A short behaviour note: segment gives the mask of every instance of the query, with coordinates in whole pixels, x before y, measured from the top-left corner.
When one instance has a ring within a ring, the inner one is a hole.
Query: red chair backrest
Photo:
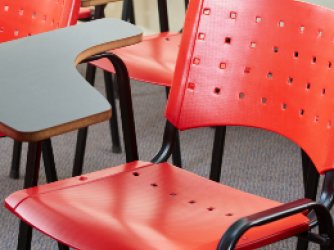
[[[65,27],[76,23],[80,5],[80,0],[0,0],[0,43],[39,33],[48,31],[59,28]]]
[[[313,161],[320,173],[334,169],[334,58],[334,12],[325,8],[293,0],[191,0],[189,6],[174,78],[166,112],[166,118],[180,130],[204,126],[239,125],[257,127],[273,131],[287,137],[302,147]]]

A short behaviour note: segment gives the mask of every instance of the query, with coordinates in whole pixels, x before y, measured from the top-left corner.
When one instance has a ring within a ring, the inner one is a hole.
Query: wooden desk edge
[[[123,1],[121,0],[87,0],[85,1],[81,1],[81,7],[87,7],[100,5],[107,4],[109,3]]]
[[[18,141],[31,142],[35,142],[40,141],[68,132],[81,128],[82,128],[101,122],[105,121],[111,118],[112,111],[111,109],[104,112],[87,117],[53,127],[42,130],[35,132],[24,132],[16,131],[7,126],[3,124],[0,124],[1,131],[13,139]]]
[[[80,62],[84,60],[93,55],[119,48],[127,46],[132,45],[141,41],[142,39],[142,34],[140,34],[135,36],[129,37],[122,39],[101,44],[91,47],[83,51],[79,54],[75,60],[75,64],[80,64]]]
[[[27,132],[17,131],[1,123],[0,124],[0,129],[3,133],[12,138],[19,141],[24,141],[35,142],[39,141],[58,135],[75,130],[89,126],[97,123],[105,121],[111,118],[112,113],[111,108],[104,112],[100,113],[87,117],[82,118],[71,122],[66,123],[53,127],[48,128],[43,130],[32,132]],[[94,46],[85,50],[79,54],[75,60],[75,64],[79,64],[83,60],[93,55],[104,52],[114,49],[134,44],[140,42],[142,38],[142,34],[134,36]],[[74,66],[73,70],[76,70]],[[83,78],[83,84],[85,79]]]

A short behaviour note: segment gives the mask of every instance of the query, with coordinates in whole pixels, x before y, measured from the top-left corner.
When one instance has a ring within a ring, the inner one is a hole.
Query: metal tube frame
[[[138,160],[138,156],[137,143],[135,129],[135,124],[133,112],[133,108],[131,94],[130,80],[126,66],[122,60],[116,55],[111,53],[106,52],[92,56],[81,63],[85,63],[99,59],[106,58],[113,64],[116,74],[116,83],[119,90],[119,94],[122,125],[124,144],[126,156],[126,162]]]
[[[322,239],[321,250],[327,250],[334,249],[334,231],[332,218],[327,208],[321,204],[315,202],[308,199],[302,199],[289,203],[258,213],[240,219],[229,227],[222,237],[216,249],[223,250],[230,250],[234,249],[238,241],[242,235],[250,229],[257,226],[261,226],[277,220],[291,216],[305,211],[306,210],[312,210],[316,214],[317,220],[319,223],[319,234],[318,236]]]

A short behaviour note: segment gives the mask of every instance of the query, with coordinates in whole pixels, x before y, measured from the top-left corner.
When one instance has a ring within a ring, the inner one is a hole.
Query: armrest
[[[216,249],[223,250],[229,250],[234,249],[238,241],[243,234],[248,230],[253,227],[259,226],[273,222],[283,218],[291,216],[298,213],[312,209],[315,213],[317,217],[319,224],[319,234],[322,235],[322,234],[326,235],[330,238],[332,247],[333,243],[333,224],[331,216],[329,212],[323,205],[308,199],[301,199],[295,201],[254,214],[240,219],[230,226],[221,239]]]

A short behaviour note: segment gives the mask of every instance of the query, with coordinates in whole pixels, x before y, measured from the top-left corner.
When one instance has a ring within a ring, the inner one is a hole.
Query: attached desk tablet
[[[89,56],[115,48],[132,44],[141,40],[141,30],[125,22],[115,19],[103,19],[26,38],[1,44],[0,49],[0,131],[13,138],[20,141],[40,141],[66,132],[109,119],[111,114],[110,106],[103,96],[88,84],[76,70],[75,65]]]
[[[16,140],[29,142],[26,172],[24,184],[25,188],[37,185],[41,153],[41,146],[43,141],[51,144],[50,137],[106,120],[111,117],[111,107],[104,97],[91,87],[77,71],[75,65],[92,55],[138,42],[141,40],[141,31],[131,24],[115,19],[101,19],[96,21],[78,25],[9,42],[0,44],[0,131]],[[29,249],[33,230],[21,221],[20,225],[18,249]]]
[[[16,140],[29,142],[27,167],[24,187],[29,187],[37,184],[41,144],[43,140],[48,142],[50,137],[91,125],[109,119],[111,115],[111,108],[105,98],[86,82],[76,69],[75,65],[92,55],[112,49],[132,44],[141,41],[141,32],[137,27],[117,19],[103,19],[78,25],[9,42],[0,44],[0,131]]]

